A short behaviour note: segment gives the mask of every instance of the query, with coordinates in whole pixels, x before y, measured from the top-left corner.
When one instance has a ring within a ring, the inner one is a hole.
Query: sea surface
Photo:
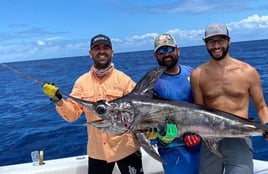
[[[6,63],[9,68],[0,65],[0,76],[1,80],[0,87],[1,102],[0,107],[0,166],[31,162],[31,152],[37,150],[43,150],[45,160],[67,157],[86,154],[87,135],[86,128],[83,124],[87,122],[83,114],[77,121],[70,123],[65,121],[56,113],[54,104],[43,94],[42,87],[42,82],[53,82],[65,93],[70,93],[75,81],[79,76],[88,71],[92,64],[92,59],[86,56],[40,60]],[[255,66],[261,77],[261,81],[266,101],[268,102],[268,40],[259,40],[257,41],[252,41],[231,43],[230,50],[230,55]],[[146,51],[142,51],[116,54],[112,59],[116,67],[131,76],[137,83],[145,73],[157,65],[155,58],[153,56],[153,49]],[[182,47],[179,63],[186,64],[195,67],[208,60],[209,56],[205,47],[203,46]],[[264,142],[261,136],[254,138],[254,155],[255,159],[268,160],[268,142]],[[256,118],[256,113],[251,103],[249,116]]]

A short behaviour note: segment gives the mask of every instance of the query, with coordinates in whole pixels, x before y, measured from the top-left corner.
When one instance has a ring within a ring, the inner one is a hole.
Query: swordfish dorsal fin
[[[139,81],[135,87],[132,92],[133,93],[140,95],[145,95],[151,97],[153,96],[153,88],[156,82],[164,71],[168,68],[164,66],[160,66],[153,69],[144,75],[140,81]]]

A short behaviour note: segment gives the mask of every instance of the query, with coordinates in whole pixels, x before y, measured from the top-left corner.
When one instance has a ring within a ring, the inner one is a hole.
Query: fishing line
[[[37,83],[38,84],[43,84],[41,81],[27,74],[17,70],[18,69],[16,69],[5,64],[1,63],[2,66],[20,75],[23,77],[24,77],[32,81]]]
[[[19,75],[32,81],[43,86],[44,82],[41,81],[33,77],[28,74],[22,72],[12,67],[2,63],[0,63],[0,65],[1,65],[9,70],[12,70],[10,71],[17,73],[15,74],[19,74]],[[59,91],[60,94],[66,97],[69,97],[70,99],[70,96]],[[80,124],[78,125],[74,125],[77,126],[84,126],[88,124]]]
[[[22,72],[12,67],[2,63],[0,63],[0,65],[1,65],[9,70],[12,70],[10,71],[17,73],[15,74],[19,74],[19,75],[32,81],[43,86],[44,82],[41,81],[33,77],[28,74]],[[65,94],[60,91],[57,92],[66,97],[69,97],[69,95]]]

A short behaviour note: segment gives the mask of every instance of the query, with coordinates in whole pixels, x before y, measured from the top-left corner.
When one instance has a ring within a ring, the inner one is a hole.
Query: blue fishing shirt
[[[179,64],[180,70],[179,74],[173,75],[172,75],[165,73],[162,74],[156,83],[154,87],[154,92],[156,96],[165,99],[178,101],[193,102],[193,97],[191,89],[190,80],[190,75],[193,69],[192,67],[184,65]],[[181,138],[177,138],[173,140],[173,142],[165,146],[165,147],[170,148],[178,146],[185,146]],[[152,144],[158,144],[158,147],[163,147],[161,143],[159,143],[158,139],[156,139],[151,141]]]

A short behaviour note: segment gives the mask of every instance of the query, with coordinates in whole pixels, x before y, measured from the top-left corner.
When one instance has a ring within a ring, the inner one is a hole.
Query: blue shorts
[[[187,149],[186,150],[185,146],[179,146],[181,147],[163,148],[159,147],[158,150],[159,153],[161,158],[165,161],[165,165],[163,162],[163,166],[165,174],[176,174],[180,173],[184,174],[198,174],[199,172],[199,154],[200,154],[199,150],[191,150],[191,148]]]

